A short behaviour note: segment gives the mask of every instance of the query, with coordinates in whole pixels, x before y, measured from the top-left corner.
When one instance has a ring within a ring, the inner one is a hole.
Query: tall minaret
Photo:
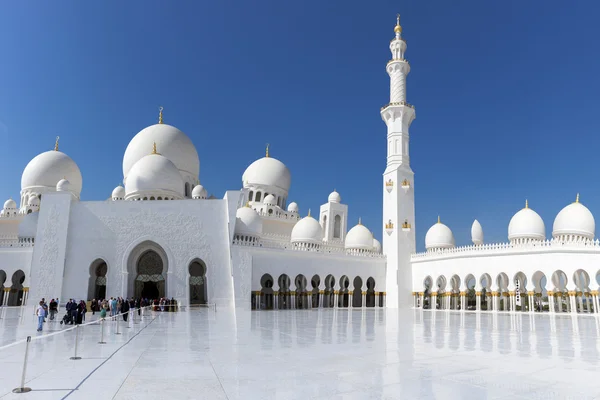
[[[404,308],[412,306],[412,269],[410,261],[410,254],[415,252],[415,239],[414,174],[410,166],[409,149],[409,128],[415,117],[415,108],[406,102],[406,78],[411,68],[405,57],[406,43],[401,36],[400,15],[394,29],[395,37],[390,44],[391,58],[386,68],[390,78],[390,102],[381,109],[381,116],[387,127],[387,166],[383,176],[383,251],[387,257],[386,296],[387,306]]]

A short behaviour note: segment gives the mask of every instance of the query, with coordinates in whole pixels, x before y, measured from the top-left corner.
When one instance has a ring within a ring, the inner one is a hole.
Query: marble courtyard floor
[[[600,399],[600,320],[594,316],[453,313],[415,310],[310,310],[255,312],[224,309],[155,314],[128,328],[121,322],[121,335],[114,334],[115,323],[106,323],[106,344],[100,346],[100,326],[86,325],[80,332],[79,353],[81,360],[73,361],[75,331],[62,333],[31,342],[26,382],[33,392],[13,395],[12,389],[19,386],[24,354],[24,343],[6,348],[2,347],[29,335],[38,336],[32,315],[18,316],[18,311],[9,309],[0,321],[0,398],[7,399],[303,399]],[[58,322],[47,322],[43,334],[61,331]]]

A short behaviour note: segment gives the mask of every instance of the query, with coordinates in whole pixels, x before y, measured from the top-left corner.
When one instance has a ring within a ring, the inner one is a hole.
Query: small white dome
[[[244,187],[247,187],[255,185],[260,185],[268,187],[274,187],[282,190],[288,193],[291,183],[291,174],[288,168],[280,161],[274,158],[267,156],[253,162],[245,171],[242,177]]]
[[[195,199],[206,199],[207,197],[207,192],[205,188],[201,185],[197,185],[193,188],[192,193],[192,198]]]
[[[197,179],[199,175],[200,163],[197,151],[194,145],[188,136],[178,129],[170,125],[159,123],[145,128],[132,138],[126,149],[123,160],[123,175],[126,182],[134,165],[148,154],[149,149],[152,149],[153,143],[155,143],[163,156],[171,160],[182,175],[190,175]]]
[[[331,203],[341,203],[341,197],[339,193],[335,190],[328,196],[328,202]]]
[[[175,164],[165,157],[159,154],[149,154],[138,161],[130,170],[125,185],[126,197],[138,195],[153,195],[158,196],[163,195],[171,195],[179,198],[183,198],[184,183],[181,175]]]
[[[479,245],[483,244],[484,238],[482,227],[480,223],[476,220],[474,220],[471,230],[472,241],[475,245]]]
[[[359,223],[351,229],[350,229],[346,235],[345,242],[345,248],[348,249],[369,250],[373,250],[373,241],[374,239],[372,234],[359,220]]]
[[[125,195],[125,188],[122,186],[120,185],[116,187],[112,192],[111,198],[114,200],[124,199]]]
[[[55,189],[58,181],[66,177],[70,180],[71,186],[70,191],[79,197],[82,189],[82,178],[80,170],[76,163],[67,155],[59,151],[52,150],[40,154],[31,160],[25,168],[22,175],[21,186],[21,190],[33,189],[41,187]]]
[[[295,224],[292,230],[291,237],[291,243],[302,243],[321,244],[323,237],[323,232],[321,226],[318,221],[309,215],[309,216],[303,218]]]
[[[276,205],[276,200],[274,195],[270,194],[266,196],[265,196],[263,200],[263,203],[267,205]]]
[[[577,197],[577,201],[564,207],[557,215],[554,221],[552,236],[557,237],[563,235],[569,235],[582,236],[589,239],[593,239],[595,235],[595,220],[593,215],[586,206],[578,202],[579,197]]]
[[[262,220],[256,211],[246,205],[245,207],[237,209],[236,216],[235,233],[245,235],[243,234],[252,235],[262,235]]]
[[[56,185],[56,190],[59,191],[70,191],[70,187],[71,187],[70,183],[66,178],[62,178]]]
[[[455,242],[453,234],[449,227],[442,223],[441,223],[438,218],[438,222],[429,229],[426,234],[425,240],[426,250],[433,249],[451,248],[455,246]]]
[[[526,201],[526,207],[517,212],[510,220],[508,230],[508,239],[511,241],[517,239],[545,240],[545,226],[541,217],[533,210],[528,207],[528,203]]]
[[[299,209],[297,203],[293,202],[288,205],[287,210],[289,212],[298,213]]]
[[[28,200],[27,205],[33,207],[39,207],[40,203],[40,201],[38,197],[36,196],[30,196]]]
[[[39,213],[36,212],[25,215],[19,224],[18,231],[18,238],[32,238],[36,237],[38,220]]]
[[[382,249],[381,243],[376,239],[374,237],[373,242],[373,251],[377,253],[381,253]]]
[[[4,209],[7,210],[13,210],[17,208],[16,202],[12,199],[9,199],[5,201],[4,205]]]

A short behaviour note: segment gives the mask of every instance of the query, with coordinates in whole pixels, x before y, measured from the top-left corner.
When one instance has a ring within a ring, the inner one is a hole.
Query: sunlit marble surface
[[[23,356],[23,345],[0,351],[0,397],[25,399],[387,399],[600,399],[600,320],[594,316],[562,316],[518,314],[479,314],[413,310],[320,310],[257,312],[220,309],[158,314],[128,328],[121,322],[121,335],[114,335],[114,323],[107,325],[106,345],[99,345],[100,326],[90,326],[83,329],[79,347],[82,360],[70,361],[74,345],[74,331],[32,342],[26,384],[34,390],[27,394],[12,394],[11,390],[19,385]],[[29,334],[36,335],[33,316],[6,315],[0,322],[0,346]],[[46,323],[46,330],[59,330],[55,323]]]

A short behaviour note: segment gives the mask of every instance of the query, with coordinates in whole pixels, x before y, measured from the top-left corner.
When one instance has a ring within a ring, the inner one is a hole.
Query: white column
[[[570,307],[570,313],[573,314],[577,314],[576,296],[576,292],[574,291],[570,291],[568,292]]]
[[[591,293],[588,293],[586,296],[586,311],[587,313],[591,313],[590,303],[593,298],[591,295]]]
[[[554,292],[552,291],[547,291],[548,296],[549,310],[550,313],[553,314],[555,313],[555,308],[556,302],[554,296]]]
[[[362,308],[366,308],[366,291],[363,291],[361,295],[362,295]]]

